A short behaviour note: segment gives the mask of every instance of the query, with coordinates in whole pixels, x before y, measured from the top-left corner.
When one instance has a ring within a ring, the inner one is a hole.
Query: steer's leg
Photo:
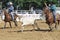
[[[22,25],[21,33],[22,31],[23,33],[24,28]]]
[[[21,30],[22,33],[24,29],[24,25],[22,25]]]
[[[40,29],[37,24],[35,20],[34,23],[34,24],[37,28],[37,30],[41,30]]]
[[[37,30],[41,30],[40,29],[37,24],[36,21],[37,20],[35,20],[33,25],[34,31],[36,26],[37,28]]]

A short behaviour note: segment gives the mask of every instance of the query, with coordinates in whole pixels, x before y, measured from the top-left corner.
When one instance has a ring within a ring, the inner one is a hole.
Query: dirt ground
[[[24,32],[20,32],[21,27],[21,23],[19,22],[17,22],[18,26],[16,27],[12,21],[12,27],[11,29],[8,23],[7,24],[7,25],[5,29],[3,29],[4,25],[4,22],[2,20],[0,23],[0,40],[60,40],[60,30],[55,30],[51,32],[48,31],[49,28],[47,24],[43,21],[39,20],[38,22],[37,20],[37,23],[39,27],[41,30],[38,30],[32,31],[33,27],[32,25],[24,26],[25,28],[24,27]]]

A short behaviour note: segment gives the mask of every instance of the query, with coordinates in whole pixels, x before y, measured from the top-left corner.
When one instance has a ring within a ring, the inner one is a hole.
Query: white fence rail
[[[28,14],[26,13],[31,14],[41,14],[42,12],[42,10],[33,10],[35,11],[27,10],[16,10],[13,12],[17,13],[16,12],[19,14]]]
[[[56,13],[60,14],[60,7],[57,7],[56,9]]]
[[[43,16],[43,11],[41,10],[33,10],[35,11],[27,10],[14,10],[16,11],[12,12],[12,14],[15,13],[20,16],[23,15],[21,16],[26,16],[30,18],[31,17],[35,17],[37,19],[39,15],[40,20],[41,19],[45,19],[44,14]]]

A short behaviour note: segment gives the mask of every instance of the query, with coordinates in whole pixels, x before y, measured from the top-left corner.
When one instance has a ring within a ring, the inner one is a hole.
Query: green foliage
[[[52,1],[55,2],[56,4],[58,6],[57,4],[58,4],[58,1],[57,0],[4,0],[4,4],[3,4],[3,7],[6,6],[6,4],[9,1],[13,2],[14,5],[16,7],[18,4],[21,8],[24,8],[24,5],[27,7],[27,4],[28,4],[28,8],[31,5],[31,2],[33,2],[37,4],[36,6],[39,7],[43,5],[44,2],[47,2],[47,4]],[[30,2],[26,4],[23,3]],[[30,3],[30,4],[29,4]]]

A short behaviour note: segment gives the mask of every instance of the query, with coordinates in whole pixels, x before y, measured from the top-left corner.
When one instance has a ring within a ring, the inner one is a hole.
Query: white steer
[[[23,23],[22,26],[22,31],[21,29],[22,33],[24,28],[23,26],[26,25],[30,24],[34,25],[35,20],[38,19],[40,19],[40,15],[38,14],[23,14],[21,19],[19,20]],[[36,24],[35,25],[38,26]],[[39,27],[37,27],[37,28],[38,28]]]

